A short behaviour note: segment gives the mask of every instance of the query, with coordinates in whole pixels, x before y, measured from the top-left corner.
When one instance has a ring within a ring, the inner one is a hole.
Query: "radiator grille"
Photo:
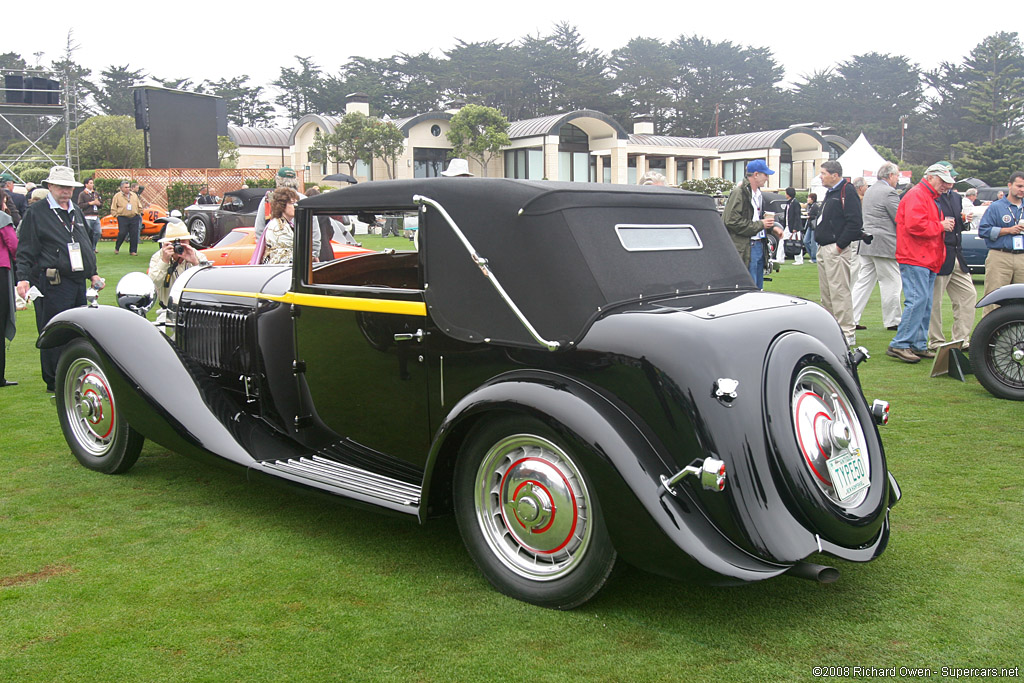
[[[250,356],[255,349],[255,340],[251,338],[250,313],[241,313],[203,308],[183,306],[178,310],[176,341],[183,352],[208,368],[243,375],[251,374]]]

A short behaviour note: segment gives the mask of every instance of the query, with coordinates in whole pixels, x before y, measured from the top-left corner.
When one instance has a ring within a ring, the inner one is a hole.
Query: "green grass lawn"
[[[843,572],[839,582],[825,586],[787,577],[739,587],[719,588],[662,579],[622,565],[594,601],[568,614],[541,609],[502,596],[491,589],[469,560],[450,517],[423,526],[247,480],[242,473],[187,459],[148,442],[135,469],[115,478],[85,470],[71,457],[40,379],[32,311],[19,313],[19,334],[8,351],[8,376],[21,386],[0,390],[0,680],[10,681],[551,680],[813,681],[813,667],[932,667],[937,678],[941,666],[1008,667],[1022,665],[1021,608],[1024,591],[1024,475],[1020,404],[994,399],[975,382],[929,377],[930,363],[907,365],[883,355],[893,333],[883,330],[877,289],[862,320],[870,328],[857,338],[874,356],[860,368],[866,397],[890,400],[893,418],[882,431],[890,467],[903,488],[904,500],[891,512],[892,538],[884,556],[864,566],[821,558]],[[145,269],[155,245],[145,241],[138,257],[114,256],[112,242],[101,243],[100,269],[110,286],[100,301],[111,304],[113,285],[126,271]],[[784,267],[766,288],[816,300],[816,267],[809,264]]]

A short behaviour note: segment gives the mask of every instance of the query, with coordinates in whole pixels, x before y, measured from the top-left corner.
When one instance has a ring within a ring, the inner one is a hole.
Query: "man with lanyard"
[[[766,230],[771,230],[781,239],[782,230],[774,225],[774,216],[762,218],[763,212],[763,200],[760,188],[767,184],[768,176],[774,173],[763,160],[758,159],[747,163],[744,181],[730,193],[723,214],[723,220],[742,259],[748,267],[752,278],[758,289],[763,289],[763,282],[765,261],[764,242]]]
[[[985,283],[985,296],[1006,284],[1024,283],[1024,172],[1015,172],[1009,178],[1007,196],[993,202],[985,212],[979,224],[979,235],[983,237],[989,250],[986,260]],[[988,314],[998,306],[995,305],[985,306],[984,314]]]
[[[74,188],[83,185],[75,181],[73,169],[63,166],[54,166],[44,182],[48,184],[49,195],[28,208],[20,228],[17,264],[17,294],[33,301],[38,331],[42,331],[51,318],[63,311],[86,304],[86,280],[99,291],[104,283],[97,273],[95,252],[92,248],[91,235],[81,211],[71,200]],[[56,368],[63,347],[40,349],[42,376],[48,392],[53,392]]]

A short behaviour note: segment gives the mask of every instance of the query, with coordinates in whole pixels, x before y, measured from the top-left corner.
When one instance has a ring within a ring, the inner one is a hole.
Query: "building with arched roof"
[[[510,144],[488,164],[486,175],[494,177],[633,184],[648,170],[663,173],[672,185],[699,178],[723,178],[731,182],[741,182],[747,162],[761,158],[776,172],[769,180],[771,190],[788,187],[809,188],[823,161],[839,156],[851,144],[829,129],[810,122],[783,129],[699,138],[657,135],[650,116],[636,117],[631,133],[609,115],[593,110],[578,110],[509,123]],[[351,171],[346,164],[310,157],[309,151],[317,132],[331,134],[342,117],[310,114],[302,117],[286,135],[287,152],[281,148],[281,134],[264,134],[265,153],[259,154],[256,130],[277,131],[281,129],[247,129],[231,126],[228,132],[240,147],[240,168],[252,160],[274,157],[288,160],[281,164],[303,169],[306,183],[316,182],[326,174]],[[432,111],[392,121],[405,136],[405,144],[392,169],[396,178],[429,177],[440,175],[452,153],[447,136],[455,109]],[[371,165],[360,161],[353,173],[360,181],[389,178],[389,171],[383,160],[375,159]],[[357,111],[369,116],[368,97],[359,93],[349,96],[346,112]],[[486,173],[476,160],[469,160],[470,170],[478,176]]]

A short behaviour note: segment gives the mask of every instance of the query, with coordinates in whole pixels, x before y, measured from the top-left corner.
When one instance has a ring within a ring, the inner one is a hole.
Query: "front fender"
[[[1014,300],[1024,302],[1024,283],[1017,283],[1003,286],[986,295],[976,304],[976,308],[980,308],[994,304],[1004,304]]]
[[[288,447],[261,424],[234,407],[234,402],[196,365],[189,362],[165,335],[144,318],[130,312],[110,306],[82,307],[62,312],[53,318],[40,335],[36,345],[41,348],[54,348],[77,338],[85,338],[91,342],[103,360],[103,369],[112,383],[124,416],[133,429],[171,450],[190,455],[212,455],[245,466],[252,462],[257,451]]]
[[[572,378],[541,371],[525,371],[502,374],[466,396],[452,409],[437,435],[428,458],[421,516],[427,508],[428,498],[440,493],[432,482],[441,461],[454,457],[455,450],[447,441],[455,435],[456,441],[467,432],[465,426],[494,412],[520,412],[542,420],[574,446],[594,484],[610,535],[618,552],[629,562],[654,573],[680,578],[702,572],[709,578],[749,581],[765,579],[783,572],[789,566],[770,563],[748,554],[730,542],[684,495],[676,499],[661,488],[659,476],[673,474],[665,469],[653,446],[624,413],[593,389]]]

